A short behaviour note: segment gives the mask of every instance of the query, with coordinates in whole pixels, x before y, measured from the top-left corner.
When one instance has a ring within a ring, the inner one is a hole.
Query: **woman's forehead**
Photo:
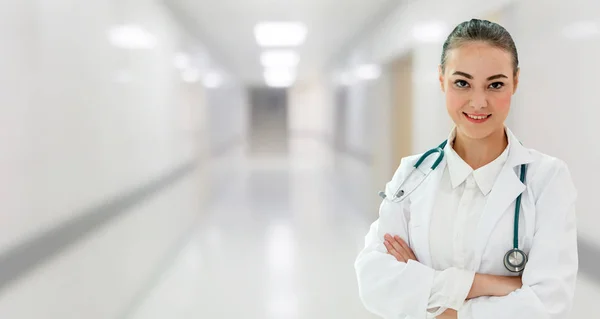
[[[473,43],[466,43],[449,51],[446,62],[446,67],[450,72],[459,71],[471,74],[475,76],[479,74],[486,77],[488,73],[496,73],[509,72],[512,68],[512,56],[509,52],[485,43],[477,42]]]

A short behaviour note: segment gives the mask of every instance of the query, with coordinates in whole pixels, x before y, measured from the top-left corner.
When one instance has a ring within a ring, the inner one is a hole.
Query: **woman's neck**
[[[482,139],[472,139],[463,134],[457,127],[456,132],[456,136],[453,145],[453,147],[456,152],[473,170],[475,170],[491,162],[501,155],[508,145],[508,139],[504,127],[500,130],[498,130],[487,137]]]

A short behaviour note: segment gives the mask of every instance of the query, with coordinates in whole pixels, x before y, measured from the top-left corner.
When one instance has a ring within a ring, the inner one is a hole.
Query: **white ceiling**
[[[306,42],[298,50],[300,57],[300,63],[298,67],[298,79],[313,75],[329,65],[334,57],[350,42],[355,40],[365,30],[382,18],[391,7],[398,5],[401,0],[219,0],[215,1],[201,0],[168,0],[168,3],[179,18],[184,19],[193,33],[200,36],[200,40],[204,42],[216,57],[244,81],[253,84],[263,84],[262,72],[259,57],[262,50],[256,43],[253,32],[255,24],[262,21],[299,21],[307,24],[308,30]]]

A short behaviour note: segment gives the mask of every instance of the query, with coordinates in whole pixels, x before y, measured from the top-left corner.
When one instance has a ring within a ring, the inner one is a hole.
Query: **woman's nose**
[[[488,106],[486,93],[481,91],[474,91],[471,97],[470,103],[470,107],[474,109],[479,109],[484,108]]]

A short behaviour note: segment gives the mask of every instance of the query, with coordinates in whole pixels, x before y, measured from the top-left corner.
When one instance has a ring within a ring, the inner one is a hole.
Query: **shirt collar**
[[[493,161],[482,167],[474,171],[453,149],[453,143],[456,136],[456,127],[451,132],[448,138],[448,142],[444,150],[447,158],[447,163],[452,186],[454,189],[464,182],[470,174],[473,174],[474,179],[481,192],[485,195],[489,194],[494,184],[496,179],[508,157],[509,150],[511,146],[511,141],[509,140],[508,145],[502,154]]]

